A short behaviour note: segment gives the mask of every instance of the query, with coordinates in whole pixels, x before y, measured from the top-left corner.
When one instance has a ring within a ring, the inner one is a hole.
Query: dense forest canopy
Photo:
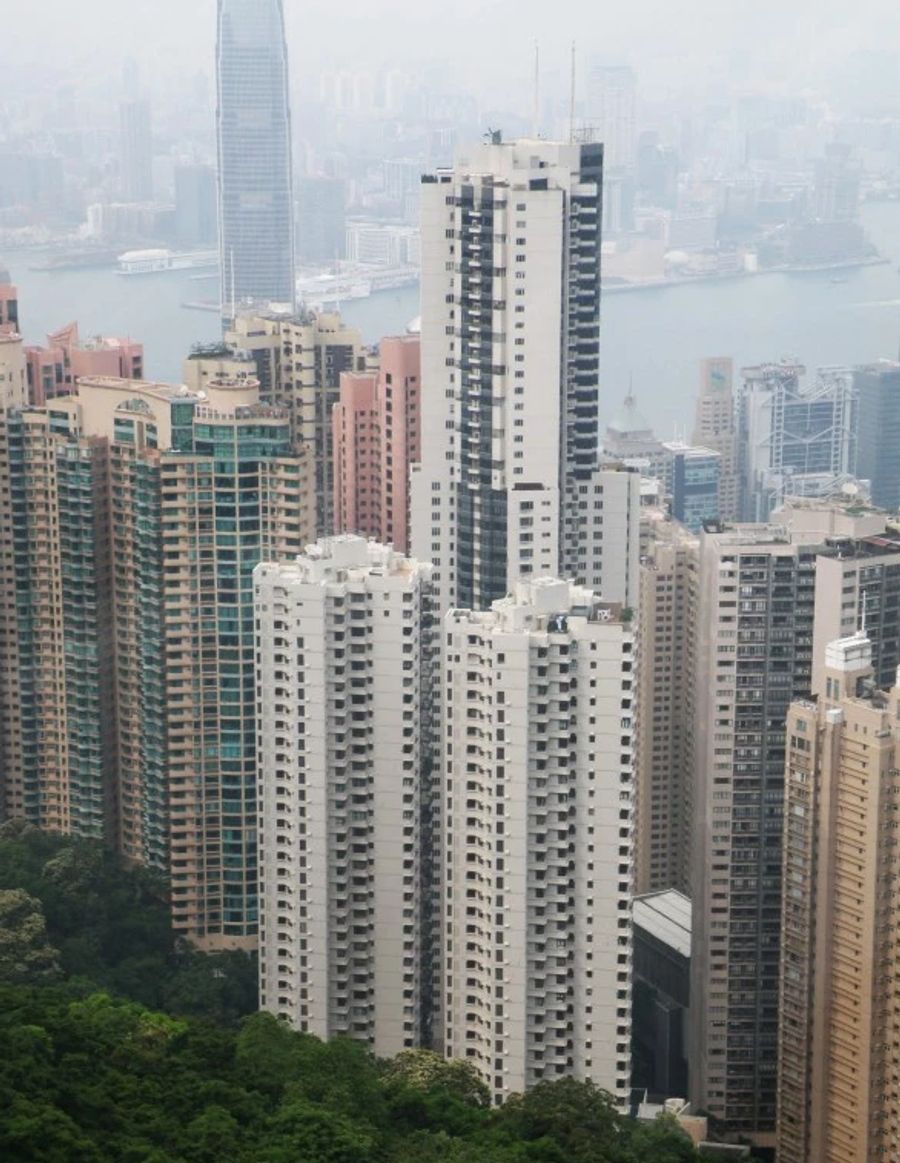
[[[364,1046],[342,1039],[323,1043],[255,1010],[255,966],[243,953],[210,957],[178,946],[171,936],[162,885],[144,871],[125,868],[99,845],[55,839],[28,828],[5,824],[0,838],[0,1158],[18,1163],[470,1163],[678,1163],[698,1158],[687,1136],[668,1118],[645,1126],[619,1116],[609,1096],[589,1084],[568,1080],[542,1084],[497,1111],[471,1067],[418,1049],[379,1063]]]

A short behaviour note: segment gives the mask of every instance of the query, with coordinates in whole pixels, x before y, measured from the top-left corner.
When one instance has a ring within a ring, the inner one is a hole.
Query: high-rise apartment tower
[[[429,856],[422,827],[430,791],[434,695],[431,569],[377,543],[346,536],[323,540],[289,563],[259,565],[255,574],[259,695],[262,715],[259,748],[261,878],[260,981],[262,1006],[323,1039],[344,1034],[367,1042],[380,1057],[423,1044],[424,996],[428,989],[423,860]]]
[[[691,857],[691,895],[693,901],[691,1099],[738,1132],[752,1136],[762,1145],[774,1145],[781,938],[785,723],[791,701],[809,695],[816,676],[816,646],[854,631],[847,623],[861,608],[860,586],[896,610],[897,540],[882,515],[851,500],[841,503],[798,499],[777,513],[770,524],[750,524],[703,531],[700,542],[695,651],[693,831]],[[896,633],[881,635],[882,656],[872,660],[877,674],[888,662],[896,667]]]
[[[777,1155],[779,1163],[863,1163],[900,1157],[900,1082],[897,1075],[900,1040],[898,957],[900,953],[900,911],[895,890],[900,870],[900,841],[897,834],[900,793],[900,690],[896,677],[888,693],[876,689],[872,664],[872,645],[863,631],[827,645],[821,686],[811,698],[792,702],[786,724],[785,799]]]
[[[483,613],[452,609],[444,619],[439,833],[441,977],[436,1036],[446,1055],[471,1061],[498,1101],[538,1082],[568,1076],[592,1080],[627,1105],[630,1076],[631,937],[634,666],[632,628],[621,608],[601,603],[592,591],[547,577],[517,583],[515,593]]]
[[[718,451],[721,455],[719,481],[719,518],[724,521],[732,521],[738,518],[738,489],[733,386],[733,361],[728,358],[711,358],[703,361],[701,372],[701,388],[697,403],[693,440],[694,444]]]
[[[422,377],[427,389],[423,397],[422,462],[412,477],[412,546],[417,557],[434,561],[443,610],[453,605],[483,610],[505,595],[519,577],[549,573],[579,579],[588,576],[587,549],[578,537],[587,507],[579,507],[580,488],[586,492],[598,458],[598,405],[602,146],[530,140],[503,143],[498,135],[458,157],[454,167],[422,179]]]

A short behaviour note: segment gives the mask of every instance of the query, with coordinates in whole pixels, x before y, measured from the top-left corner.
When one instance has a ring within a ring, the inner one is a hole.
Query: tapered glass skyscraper
[[[293,210],[287,52],[285,40],[282,0],[218,0],[217,104],[219,224],[222,300],[225,307],[248,300],[294,303]]]

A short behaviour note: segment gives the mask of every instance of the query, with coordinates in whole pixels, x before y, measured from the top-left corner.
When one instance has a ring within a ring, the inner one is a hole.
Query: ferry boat
[[[171,271],[207,268],[212,268],[218,265],[218,251],[208,250],[188,252],[175,252],[161,248],[128,251],[118,256],[118,273],[124,275],[134,275],[160,273]]]
[[[370,297],[372,290],[371,279],[322,273],[323,274],[301,277],[297,281],[297,299],[311,309],[321,310],[331,307],[339,307],[342,302]]]

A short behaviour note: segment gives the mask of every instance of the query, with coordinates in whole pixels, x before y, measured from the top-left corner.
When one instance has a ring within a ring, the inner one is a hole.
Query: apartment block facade
[[[261,891],[260,972],[261,1006],[320,1037],[348,1036],[367,1042],[378,1056],[388,1056],[423,1043],[431,951],[426,942],[426,824],[430,799],[433,744],[434,637],[431,569],[380,544],[349,535],[322,540],[290,563],[258,565],[255,576],[260,724],[258,762]]]
[[[506,594],[520,576],[560,573],[571,578],[586,577],[588,565],[575,489],[597,468],[602,172],[602,145],[569,145],[539,140],[503,143],[496,134],[490,143],[475,147],[449,170],[424,177],[422,191],[422,375],[429,389],[423,399],[422,440],[428,456],[412,475],[412,547],[417,556],[434,561],[443,611],[453,605],[483,609]]]
[[[333,411],[334,509],[335,532],[365,534],[407,553],[409,536],[409,468],[421,458],[421,396],[419,340],[413,336],[383,338],[379,350],[379,370],[359,373],[342,373],[340,398]]]
[[[6,810],[52,830],[107,839],[129,857],[169,876],[174,929],[204,948],[255,947],[257,926],[255,677],[252,570],[261,559],[294,555],[314,532],[311,467],[306,456],[292,456],[289,417],[260,401],[257,381],[208,378],[202,397],[180,387],[109,377],[80,380],[78,392],[38,409],[21,406],[7,413],[4,434],[12,555],[5,578],[7,609],[16,615],[8,630],[4,776]]]
[[[316,536],[329,535],[335,531],[333,439],[332,417],[335,404],[339,401],[341,373],[369,370],[369,356],[358,331],[344,324],[338,314],[301,313],[294,316],[239,314],[226,331],[225,343],[233,352],[250,354],[256,367],[262,401],[285,411],[290,419],[292,445],[299,452],[305,450],[311,457],[315,472]]]
[[[76,391],[78,379],[84,377],[107,376],[134,379],[143,379],[143,345],[128,338],[97,336],[82,341],[77,323],[72,323],[47,337],[47,343],[45,347],[30,346],[26,348],[30,402],[38,408],[56,397]]]
[[[643,517],[648,529],[647,553],[641,558],[638,628],[638,688],[635,741],[636,818],[635,841],[636,890],[638,895],[675,889],[687,895],[690,882],[690,843],[692,826],[695,644],[699,539],[680,524],[655,511]]]
[[[822,682],[812,698],[792,702],[788,713],[785,775],[783,937],[781,968],[781,1019],[778,1050],[778,1159],[783,1163],[865,1163],[896,1158],[900,1149],[900,1021],[898,1017],[900,920],[895,888],[900,870],[900,843],[896,837],[900,812],[900,687],[895,680],[888,692],[878,691],[874,681],[872,644],[862,631],[826,646]]]
[[[471,1061],[497,1101],[546,1079],[570,1076],[594,1081],[627,1105],[630,1084],[631,896],[633,885],[633,791],[634,635],[619,608],[601,603],[592,591],[547,577],[518,583],[514,594],[483,613],[454,609],[445,616],[442,654],[444,699],[440,760],[440,975],[438,1041],[447,1056]]]
[[[824,634],[832,641],[844,615],[841,605],[816,598],[820,562],[852,554],[859,543],[877,543],[886,531],[884,514],[846,504],[798,500],[780,511],[769,525],[741,525],[701,534],[696,625],[694,778],[691,888],[693,902],[691,1100],[762,1145],[774,1146],[781,934],[785,722],[791,700],[809,695],[814,677],[814,643]],[[861,599],[849,594],[848,614]]]

